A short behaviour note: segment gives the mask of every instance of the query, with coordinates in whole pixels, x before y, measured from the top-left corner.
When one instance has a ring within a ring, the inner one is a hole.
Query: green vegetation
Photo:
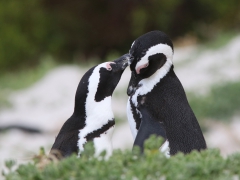
[[[198,95],[190,94],[188,95],[190,104],[196,116],[201,119],[208,118],[224,120],[228,120],[227,119],[235,114],[239,114],[240,112],[240,100],[239,96],[240,88],[240,82],[230,82],[220,85],[214,86],[211,90],[207,95]]]
[[[117,180],[122,179],[133,180],[131,179],[148,180],[162,179],[169,180],[204,180],[208,179],[221,180],[237,179],[240,178],[240,153],[233,154],[225,158],[222,157],[217,149],[211,149],[200,152],[201,153],[194,151],[186,156],[180,153],[168,159],[163,154],[158,151],[157,147],[160,140],[152,136],[145,144],[145,152],[142,156],[139,152],[139,149],[136,149],[132,152],[128,150],[124,151],[116,150],[108,160],[104,160],[104,152],[99,158],[94,158],[93,155],[94,151],[92,146],[86,144],[86,150],[79,160],[75,155],[74,155],[57,163],[51,163],[42,168],[39,169],[39,164],[30,163],[25,165],[20,165],[16,171],[11,170],[14,165],[13,161],[5,162],[10,172],[6,176],[6,180],[40,180],[51,179],[66,180],[70,179],[74,180],[81,179],[95,180],[100,179],[115,179]]]
[[[46,14],[41,7],[39,0],[26,0],[22,1],[14,0],[2,0],[0,3],[0,20],[1,24],[0,33],[0,71],[19,68],[19,66],[27,65],[28,64],[33,65],[40,60],[41,57],[44,53],[47,48],[49,52],[52,48],[52,42],[49,37],[50,35],[49,28],[49,18],[46,18]]]
[[[210,41],[208,41],[204,43],[200,46],[201,50],[199,53],[202,52],[202,51],[207,49],[214,50],[218,49],[224,46],[235,37],[236,37],[236,32],[229,31],[227,32],[222,32],[218,34],[216,34],[216,36]]]
[[[109,0],[101,2],[95,1],[64,1],[32,0],[2,0],[0,3],[0,20],[1,24],[0,33],[0,71],[5,71],[15,69],[24,64],[33,65],[38,64],[42,56],[49,54],[59,61],[76,62],[90,60],[90,57],[99,57],[99,61],[105,59],[108,55],[113,53],[122,54],[128,51],[134,39],[146,32],[157,29],[164,31],[173,39],[189,34],[201,40],[205,39],[210,40],[217,36],[224,31],[234,31],[238,32],[239,26],[240,0],[230,0],[222,2],[215,0],[210,1],[206,0],[197,0],[193,2],[186,0],[169,0],[125,1],[119,3]]]

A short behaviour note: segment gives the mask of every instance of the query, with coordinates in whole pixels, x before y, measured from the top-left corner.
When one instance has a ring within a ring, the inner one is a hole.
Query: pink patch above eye
[[[149,63],[147,63],[145,64],[140,66],[136,69],[136,73],[139,74],[140,74],[140,70],[143,68],[144,68],[148,67]]]
[[[111,69],[113,68],[109,65],[111,64],[115,64],[115,62],[107,62],[106,65],[106,69],[109,71],[113,70]]]

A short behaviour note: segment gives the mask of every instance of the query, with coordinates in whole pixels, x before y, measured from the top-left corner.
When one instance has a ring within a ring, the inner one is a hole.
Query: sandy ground
[[[38,153],[39,147],[43,146],[48,153],[54,139],[63,123],[70,117],[73,111],[75,94],[78,83],[82,76],[87,70],[76,66],[62,66],[54,69],[37,82],[30,87],[20,91],[13,92],[9,98],[14,107],[0,110],[0,126],[15,124],[19,124],[37,128],[43,131],[43,134],[29,134],[16,130],[12,130],[0,135],[0,168],[3,167],[3,162],[7,159],[15,159],[20,162],[25,162]],[[205,50],[199,53],[198,46],[175,49],[174,61],[176,73],[187,91],[192,91],[202,93],[206,93],[213,84],[220,83],[224,81],[232,81],[239,80],[240,76],[240,35],[231,41],[225,46],[216,50]],[[119,148],[123,149],[132,147],[133,141],[126,119],[126,104],[127,100],[126,89],[129,81],[130,73],[128,68],[124,73],[120,82],[114,93],[112,105],[115,116],[123,121],[116,126],[112,142],[115,149]],[[240,151],[240,120],[239,116],[232,117],[232,124],[226,125],[220,123],[210,124],[212,130],[205,134],[206,139],[209,147],[218,147],[224,155],[234,152]]]
[[[199,52],[199,47],[195,46],[196,47],[192,47],[180,48],[175,50],[175,59],[174,57],[175,70],[185,89],[189,91],[191,90],[195,92],[200,92],[200,93],[208,91],[212,84],[221,83],[225,81],[232,81],[239,80],[240,74],[240,36],[238,36],[232,40],[225,46],[219,49],[215,50],[204,50]]]

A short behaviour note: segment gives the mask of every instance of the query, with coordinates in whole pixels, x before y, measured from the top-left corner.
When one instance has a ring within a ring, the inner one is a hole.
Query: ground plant
[[[227,157],[222,157],[218,149],[210,149],[199,152],[194,151],[186,155],[179,153],[167,159],[163,154],[158,151],[158,145],[161,140],[153,136],[145,142],[145,149],[142,155],[137,147],[133,151],[129,150],[122,151],[117,149],[113,154],[109,159],[105,160],[105,153],[102,153],[100,157],[93,157],[94,149],[91,143],[86,145],[86,150],[79,159],[75,155],[58,162],[51,162],[43,167],[39,166],[40,161],[31,162],[25,165],[21,165],[14,171],[10,171],[14,165],[13,161],[5,162],[10,172],[5,174],[7,180],[39,180],[54,179],[63,180],[72,179],[70,180],[85,179],[91,180],[100,179],[106,179],[117,180],[121,179],[152,180],[156,179],[167,180],[175,179],[176,180],[204,180],[208,179],[221,180],[240,179],[240,153],[233,154]]]

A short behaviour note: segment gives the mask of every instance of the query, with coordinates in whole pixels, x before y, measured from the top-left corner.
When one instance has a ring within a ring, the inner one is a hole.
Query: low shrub
[[[145,146],[144,154],[140,154],[139,148],[135,148],[133,151],[127,150],[123,151],[119,150],[115,150],[112,155],[108,160],[104,160],[105,156],[105,152],[99,157],[93,157],[94,150],[92,145],[87,144],[85,147],[85,151],[79,159],[74,155],[56,163],[52,162],[42,168],[37,165],[42,162],[29,163],[25,165],[20,165],[16,171],[12,171],[6,175],[6,180],[44,180],[48,179],[69,180],[85,179],[89,180],[102,179],[108,179],[115,180],[124,179],[147,180],[157,179],[166,180],[204,180],[208,179],[221,180],[240,179],[240,153],[233,154],[225,158],[221,157],[219,150],[215,149],[210,149],[199,152],[194,151],[186,155],[179,153],[174,156],[167,158],[154,147],[156,138],[152,137],[146,141]],[[11,169],[14,163],[10,162],[7,162],[8,169]]]

